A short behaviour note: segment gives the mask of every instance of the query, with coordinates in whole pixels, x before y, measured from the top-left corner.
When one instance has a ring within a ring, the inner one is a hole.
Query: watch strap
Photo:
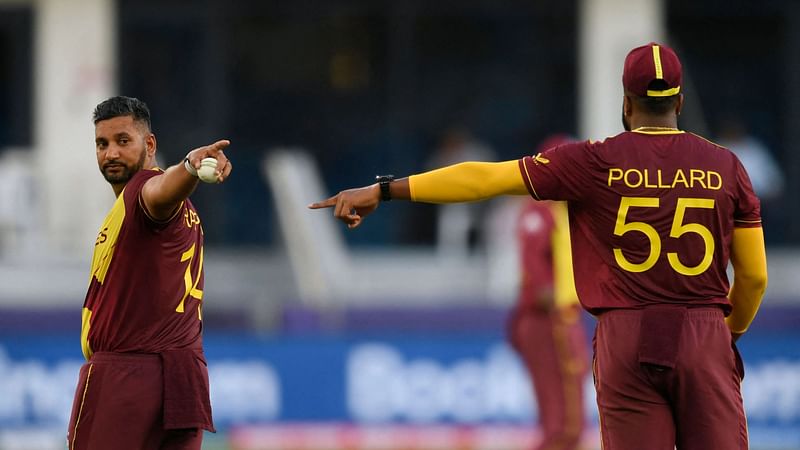
[[[394,180],[394,175],[378,175],[375,180],[379,183],[381,198],[380,196],[381,201],[391,201],[390,183]]]

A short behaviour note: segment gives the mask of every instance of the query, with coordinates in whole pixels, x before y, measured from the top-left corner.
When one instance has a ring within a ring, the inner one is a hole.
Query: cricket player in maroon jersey
[[[535,445],[534,450],[577,450],[584,427],[583,383],[589,367],[586,335],[581,318],[581,312],[573,278],[567,206],[562,202],[525,200],[521,207],[516,227],[520,253],[520,288],[517,302],[509,317],[509,340],[522,359],[532,382],[538,407],[541,438]],[[538,148],[544,150],[570,141],[563,135],[555,135],[545,140]]]
[[[343,191],[328,199],[309,205],[313,209],[334,207],[334,216],[354,228],[383,201],[397,199],[438,203],[482,200],[500,195],[529,195],[538,200],[567,200],[576,287],[582,307],[597,317],[593,366],[603,450],[669,450],[748,449],[748,436],[740,386],[744,373],[734,342],[747,330],[758,309],[767,283],[766,259],[759,203],[744,167],[731,151],[678,128],[677,119],[683,104],[681,64],[676,54],[667,46],[651,43],[629,51],[623,69],[623,123],[626,131],[602,141],[565,144],[519,160],[494,163],[468,162],[396,180],[386,175],[370,186]],[[729,261],[733,264],[734,281],[731,287],[726,272]]]
[[[225,139],[191,151],[181,163],[162,170],[156,166],[156,139],[151,130],[149,109],[138,99],[118,96],[100,103],[94,111],[95,141],[98,166],[117,198],[98,233],[82,316],[81,346],[87,361],[81,369],[68,430],[68,449],[79,450],[200,449],[203,430],[214,431],[209,397],[208,374],[202,348],[203,234],[201,221],[188,197],[198,185],[197,170],[203,157],[217,158],[217,181],[222,182],[230,175],[232,167],[223,151],[230,143]]]

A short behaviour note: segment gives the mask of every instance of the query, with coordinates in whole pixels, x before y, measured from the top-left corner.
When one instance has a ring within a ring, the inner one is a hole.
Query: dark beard
[[[126,166],[119,161],[111,161],[106,164],[118,164],[123,166],[121,171],[114,174],[108,173],[105,167],[102,169],[102,173],[107,182],[113,185],[122,184],[126,184],[132,177],[136,173],[142,169],[144,164],[146,154],[146,150],[143,149],[137,163],[130,167]]]
[[[624,114],[624,109],[621,115],[621,117],[622,123],[625,131],[631,131],[631,127]]]

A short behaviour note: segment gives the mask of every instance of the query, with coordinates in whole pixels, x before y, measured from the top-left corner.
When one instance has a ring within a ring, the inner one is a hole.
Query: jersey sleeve
[[[159,221],[152,218],[145,208],[143,204],[141,195],[144,184],[151,178],[162,175],[164,171],[157,169],[141,170],[136,173],[126,185],[123,195],[125,195],[126,214],[151,229],[162,229],[175,219],[183,209],[182,205],[176,209],[175,214],[168,219],[163,221]]]
[[[761,227],[760,201],[754,192],[749,176],[738,158],[735,158],[736,166],[737,199],[734,214],[734,226],[741,228]]]
[[[592,172],[589,168],[590,164],[589,155],[589,142],[578,142],[557,146],[532,156],[526,156],[519,160],[519,167],[525,184],[531,196],[538,200],[580,200],[583,196],[582,189],[589,185],[585,180]]]

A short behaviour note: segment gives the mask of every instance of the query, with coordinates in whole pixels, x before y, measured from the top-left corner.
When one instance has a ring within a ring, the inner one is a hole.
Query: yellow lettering
[[[202,300],[203,295],[203,291],[197,288],[202,270],[204,249],[200,246],[200,252],[199,263],[197,272],[197,276],[193,277],[191,270],[192,261],[195,253],[195,244],[192,244],[190,248],[181,255],[181,262],[189,261],[188,262],[184,276],[185,291],[180,302],[175,311],[179,313],[185,313],[184,305],[186,298],[190,296],[198,300]]]
[[[187,227],[192,228],[196,224],[200,225],[199,215],[194,211],[190,210],[187,208],[184,213],[184,219]]]
[[[642,173],[636,169],[627,169],[624,174],[624,181],[627,186],[633,188],[639,187],[642,183],[643,180]],[[629,176],[632,172],[638,176],[638,180],[635,185],[629,181]]]
[[[657,185],[653,184],[650,183],[648,169],[644,169],[644,181],[645,183],[644,187],[647,188],[654,188],[658,187]]]
[[[708,185],[708,189],[717,190],[721,189],[722,185],[722,179],[720,174],[714,171],[707,171]],[[712,178],[715,180],[712,182]]]
[[[660,187],[662,189],[669,188],[670,186],[671,185],[665,184],[664,185],[664,180],[660,179],[663,174],[661,173],[661,169],[656,170],[656,174],[659,175],[655,178],[658,180],[658,187]]]
[[[723,183],[721,174],[712,170],[690,169],[677,169],[671,177],[660,169],[637,169],[633,168],[625,169],[613,167],[608,169],[608,176],[607,180],[608,186],[612,186],[615,182],[622,181],[628,188],[671,189],[678,187],[689,188],[700,188],[712,190],[721,190]],[[195,223],[200,224],[199,218],[194,213]],[[187,219],[188,223],[192,219]]]
[[[690,187],[695,187],[694,181],[697,181],[698,185],[704,187],[702,188],[707,188],[705,181],[705,172],[701,170],[695,169],[690,169]]]
[[[678,183],[682,183],[685,188],[688,188],[689,186],[686,179],[685,175],[682,169],[677,169],[672,185],[672,188],[676,188],[675,187]]]
[[[608,181],[608,186],[611,186],[613,181],[621,180],[622,178],[623,173],[622,169],[618,168],[610,168],[609,170]]]
[[[100,231],[97,237],[95,245],[97,246],[98,245],[106,242],[108,237],[107,233],[108,231],[108,227],[105,227],[104,229]]]
[[[679,239],[690,233],[698,235],[704,242],[704,251],[702,260],[696,266],[688,266],[683,263],[677,252],[667,252],[667,261],[674,271],[685,276],[696,276],[706,272],[713,262],[715,250],[715,240],[711,231],[703,222],[685,222],[687,208],[694,208],[715,209],[715,199],[691,198],[678,198],[669,235],[669,239]],[[621,197],[616,223],[613,234],[620,237],[630,232],[643,233],[649,242],[649,250],[647,258],[641,263],[628,261],[622,247],[613,248],[615,259],[619,267],[626,271],[638,273],[650,270],[658,263],[662,247],[662,238],[654,226],[646,222],[628,221],[628,213],[631,208],[660,208],[659,199],[647,197]],[[644,250],[639,244],[635,250]]]

